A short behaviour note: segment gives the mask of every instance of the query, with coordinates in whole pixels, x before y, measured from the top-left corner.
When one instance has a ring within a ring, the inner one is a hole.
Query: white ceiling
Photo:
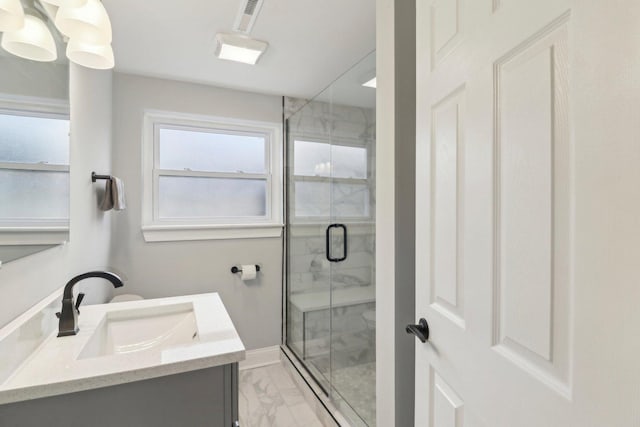
[[[116,71],[194,82],[271,94],[304,97],[312,97],[375,48],[375,2],[371,0],[265,0],[250,37],[267,41],[270,46],[257,65],[253,66],[220,60],[214,55],[216,32],[230,32],[240,8],[240,0],[145,0],[103,0],[111,19],[113,30]]]
[[[328,87],[314,98],[317,101],[329,102],[334,104],[367,108],[375,108],[376,100],[376,90],[372,88],[363,86],[363,84],[375,76],[376,62],[376,53],[371,53],[351,68],[347,70]]]

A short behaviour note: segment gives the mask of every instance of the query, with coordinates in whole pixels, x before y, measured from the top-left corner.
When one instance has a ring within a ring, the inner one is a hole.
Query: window
[[[280,124],[240,121],[216,118],[187,116],[178,114],[148,112],[145,116],[145,187],[143,229],[146,241],[193,240],[224,238],[271,237],[280,236],[282,231],[281,202],[282,181],[280,169],[281,145]]]
[[[30,233],[38,233],[43,231],[64,233],[68,232],[69,214],[69,128],[68,105],[11,101],[11,108],[0,108],[0,229],[4,232],[11,232],[17,239],[16,230],[20,230],[24,235],[20,238],[37,243],[41,242],[25,236]],[[2,104],[9,104],[8,100]]]
[[[331,143],[296,139],[294,143],[294,190],[293,194],[294,198],[295,217],[299,219],[313,220],[333,216],[357,220],[369,219],[371,215],[370,208],[370,187],[368,179],[368,152],[366,147],[359,145],[344,145],[335,142]]]

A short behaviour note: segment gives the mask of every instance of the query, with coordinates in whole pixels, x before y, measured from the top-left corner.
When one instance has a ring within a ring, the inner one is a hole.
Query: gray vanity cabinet
[[[45,426],[50,427],[228,427],[235,426],[238,419],[238,363],[225,365],[101,388],[8,404],[0,405],[0,426],[23,427]]]

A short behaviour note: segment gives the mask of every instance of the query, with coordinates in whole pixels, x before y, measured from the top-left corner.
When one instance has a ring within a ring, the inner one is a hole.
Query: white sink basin
[[[84,306],[78,320],[79,334],[57,338],[57,321],[54,314],[59,307],[61,295],[57,293],[50,297],[31,312],[0,330],[0,405],[13,402],[75,392],[175,374],[238,362],[245,358],[245,349],[218,294],[213,293]]]
[[[188,344],[198,340],[197,326],[192,302],[158,307],[134,308],[109,312],[104,317],[80,353],[78,359],[92,358],[142,352],[159,351]]]

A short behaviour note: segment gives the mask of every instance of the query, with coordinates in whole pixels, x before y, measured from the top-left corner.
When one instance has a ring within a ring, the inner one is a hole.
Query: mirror
[[[22,4],[26,14],[42,20],[52,35],[57,48],[57,59],[51,62],[40,62],[19,58],[0,47],[0,260],[1,264],[65,243],[69,238],[69,69],[63,37],[56,29],[51,18],[56,10],[48,4],[30,0],[23,0]]]

